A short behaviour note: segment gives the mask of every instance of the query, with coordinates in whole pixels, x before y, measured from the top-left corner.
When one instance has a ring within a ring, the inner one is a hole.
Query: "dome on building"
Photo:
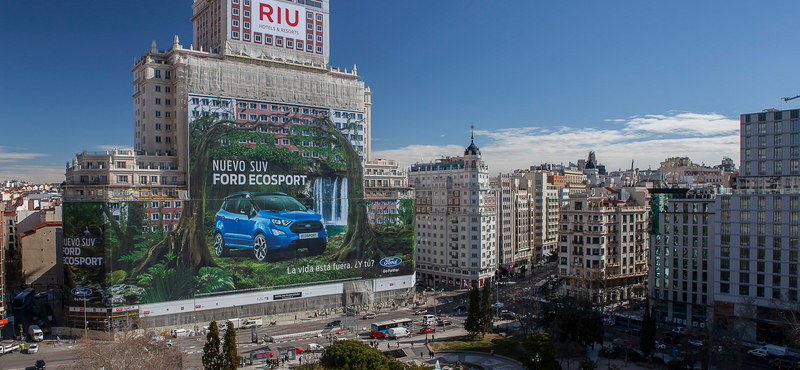
[[[469,146],[465,149],[464,155],[466,156],[471,155],[475,155],[480,156],[481,154],[479,149],[474,143],[474,134],[471,133],[471,142]],[[474,129],[474,126],[470,127]]]

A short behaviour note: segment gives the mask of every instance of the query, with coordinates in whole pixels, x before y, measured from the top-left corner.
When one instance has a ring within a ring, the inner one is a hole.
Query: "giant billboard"
[[[112,202],[64,202],[65,241],[64,260],[68,288],[89,288],[94,293],[88,298],[70,297],[69,306],[114,306],[154,303],[202,296],[360,279],[412,275],[414,270],[414,216],[413,199],[400,200],[398,222],[371,228],[368,217],[370,203],[364,196],[362,161],[345,134],[325,116],[286,119],[282,122],[241,123],[201,118],[189,124],[189,199],[175,200],[135,200]]]

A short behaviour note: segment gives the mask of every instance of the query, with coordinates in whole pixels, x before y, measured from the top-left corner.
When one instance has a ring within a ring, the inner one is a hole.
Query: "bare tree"
[[[136,370],[175,370],[183,368],[183,354],[180,349],[165,342],[125,333],[115,341],[108,341],[87,339],[79,344],[75,352],[75,361],[70,368],[74,369]]]

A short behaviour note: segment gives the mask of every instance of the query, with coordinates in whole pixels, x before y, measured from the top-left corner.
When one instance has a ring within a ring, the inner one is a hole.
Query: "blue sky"
[[[799,13],[800,3],[793,1],[660,1],[408,1],[399,2],[331,0],[331,65],[349,69],[355,64],[373,94],[373,158],[393,158],[406,164],[460,154],[469,143],[470,125],[475,124],[475,138],[493,174],[544,162],[564,163],[586,157],[591,149],[609,169],[628,168],[633,158],[639,168],[655,167],[668,156],[689,156],[697,163],[718,164],[723,156],[733,157],[738,166],[738,115],[768,108],[791,109],[800,107],[800,99],[784,104],[780,97],[800,95],[797,40],[800,24],[790,17]],[[160,49],[168,48],[177,34],[183,45],[191,44],[191,1],[31,1],[4,1],[0,6],[0,30],[6,55],[0,61],[0,108],[5,113],[0,124],[0,179],[62,182],[65,164],[79,152],[133,147],[131,67],[155,39]]]

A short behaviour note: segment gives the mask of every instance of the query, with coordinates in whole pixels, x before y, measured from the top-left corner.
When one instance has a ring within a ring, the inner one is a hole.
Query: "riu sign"
[[[253,31],[268,35],[281,36],[290,39],[305,40],[306,28],[303,21],[306,12],[304,8],[296,5],[268,0],[258,0],[254,2],[254,13],[252,19]]]

